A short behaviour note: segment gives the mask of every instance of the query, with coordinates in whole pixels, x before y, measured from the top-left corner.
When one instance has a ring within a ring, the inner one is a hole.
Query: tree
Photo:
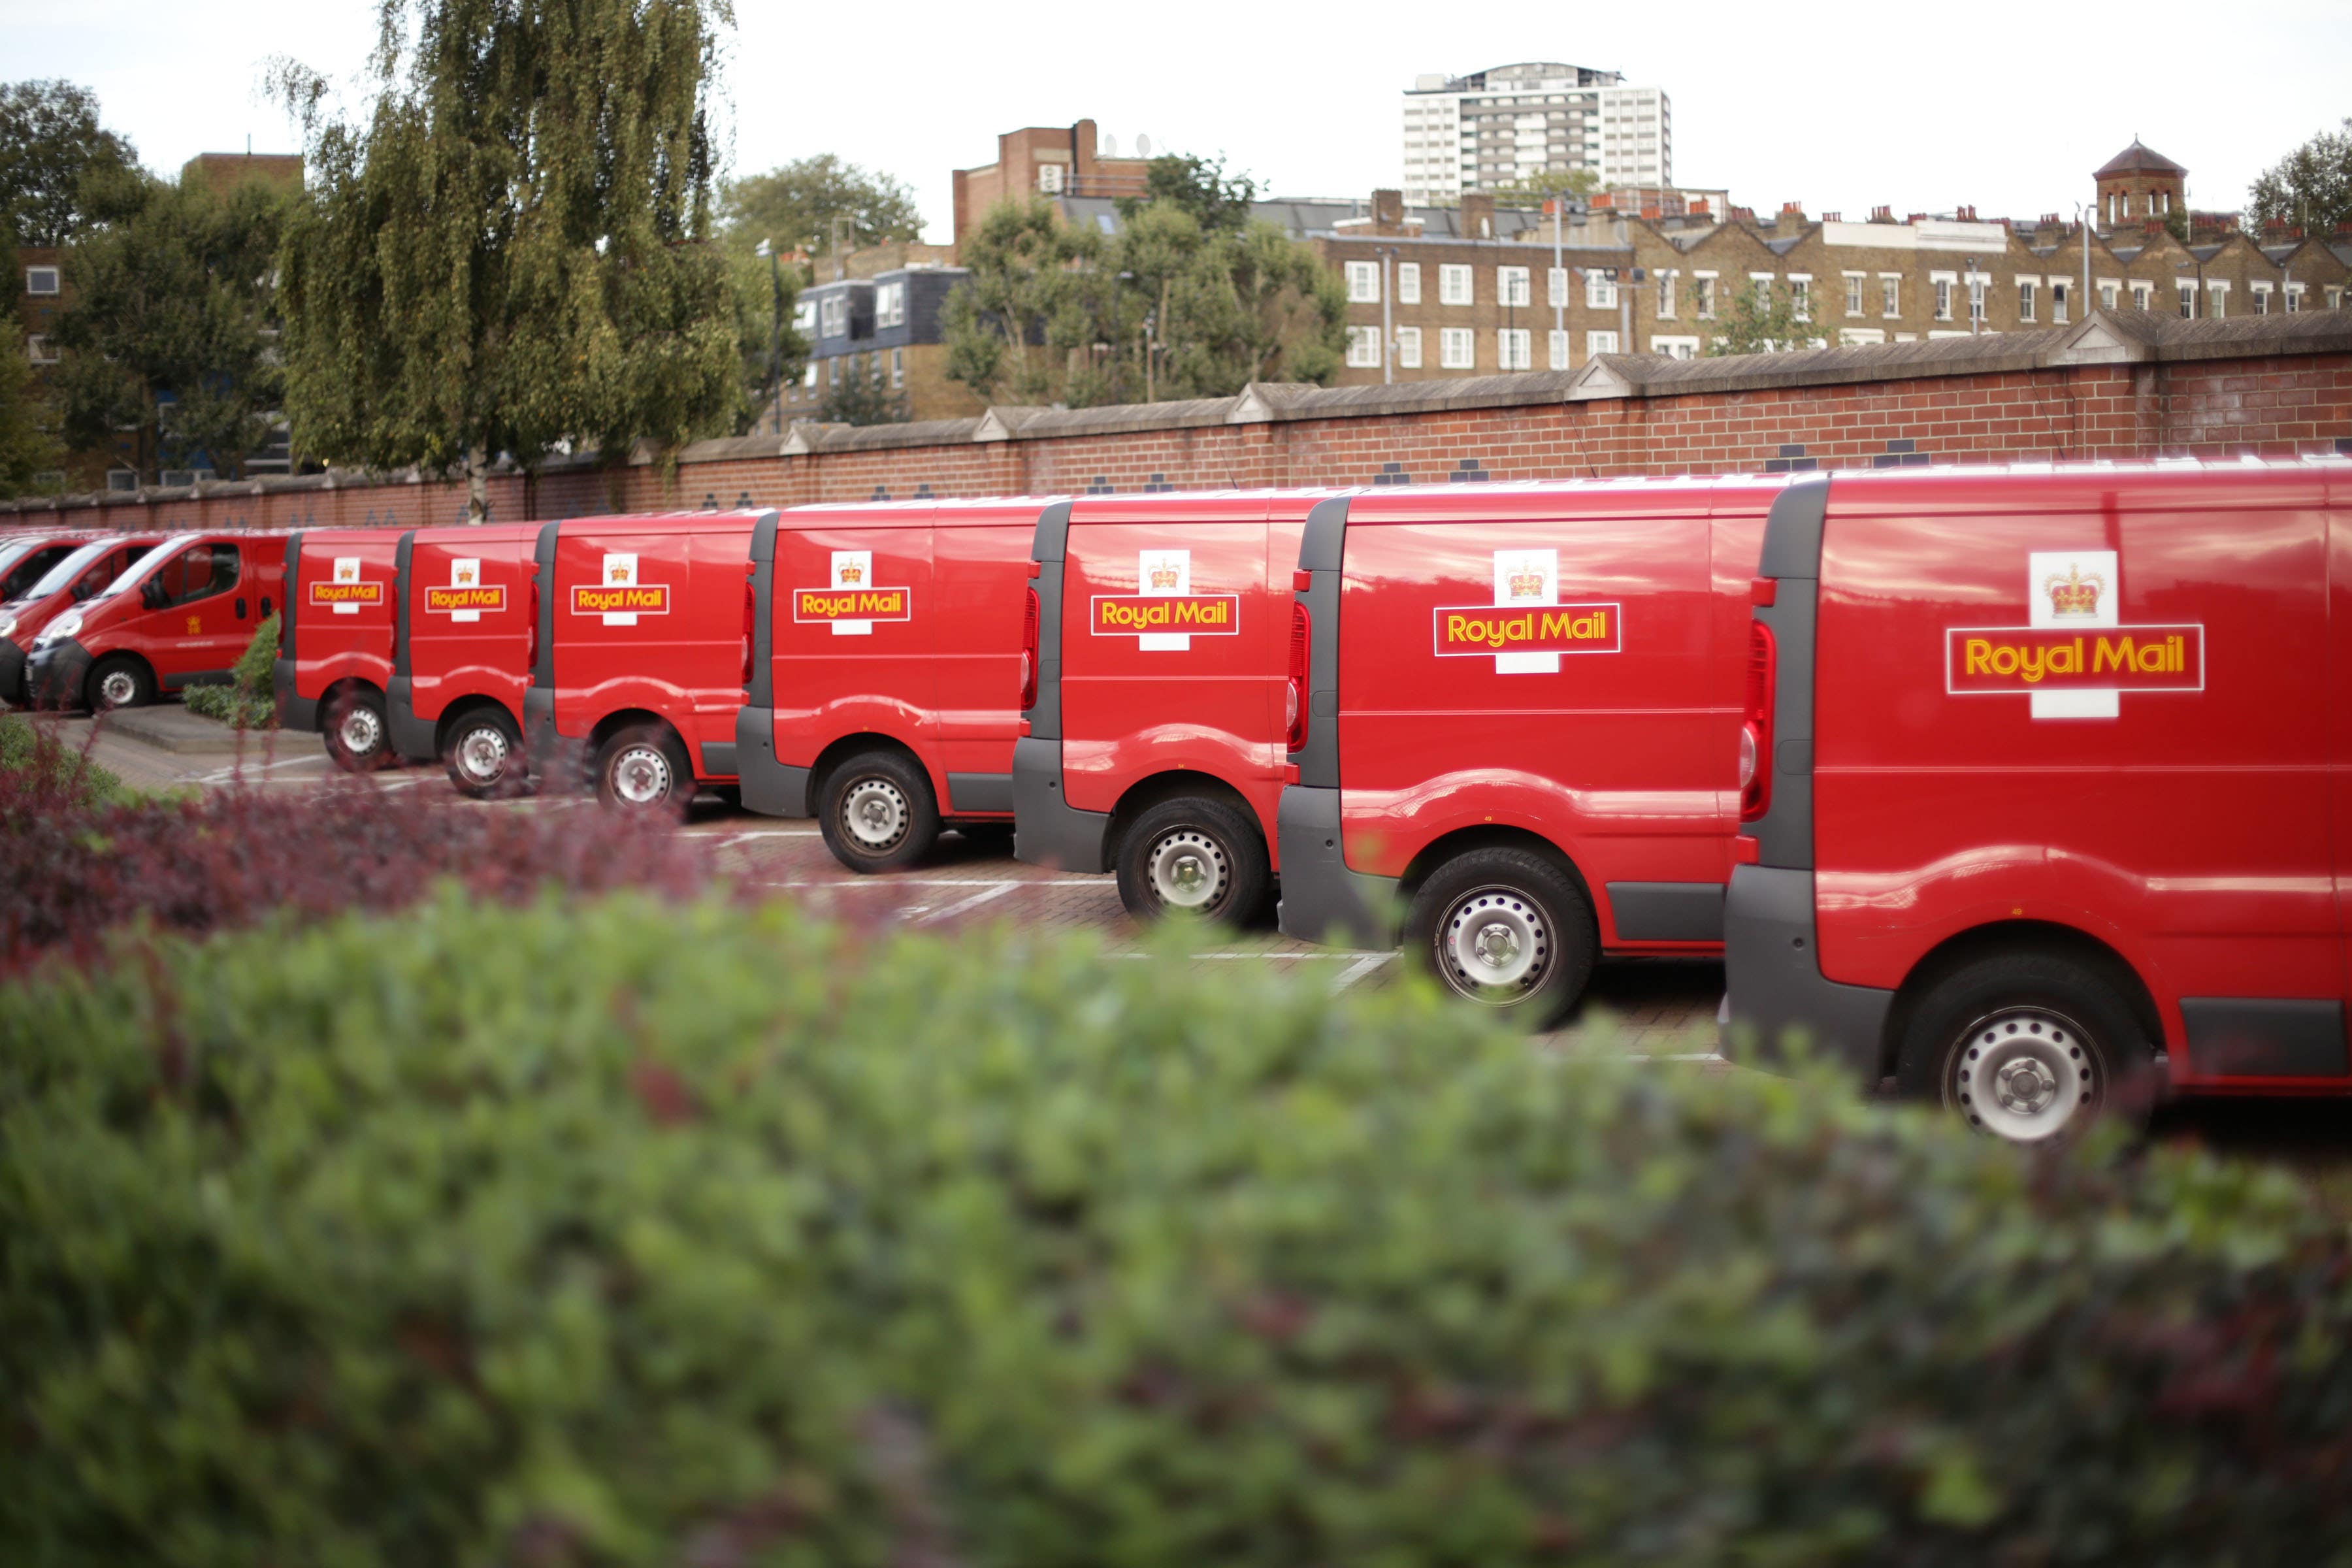
[[[159,467],[202,468],[240,476],[245,457],[266,443],[283,399],[283,375],[276,357],[272,272],[289,202],[266,186],[249,183],[216,195],[199,182],[168,184],[135,170],[116,169],[93,175],[83,195],[103,220],[83,229],[64,258],[70,303],[58,319],[54,336],[62,357],[53,374],[66,436],[79,450],[107,447],[118,431],[137,426]]]
[[[1190,216],[1205,231],[1237,231],[1246,224],[1258,190],[1255,180],[1244,174],[1227,175],[1223,155],[1213,161],[1188,154],[1162,154],[1147,164],[1145,196],[1119,198],[1116,205],[1123,219],[1131,221],[1142,209],[1154,205],[1171,205]]]
[[[38,247],[62,247],[86,219],[81,193],[86,176],[135,167],[136,156],[129,142],[99,126],[97,97],[88,89],[62,80],[27,80],[0,88],[0,211],[10,213],[17,243]]]
[[[1551,200],[1580,200],[1591,195],[1601,184],[1599,174],[1587,167],[1570,170],[1547,169],[1533,174],[1518,181],[1495,187],[1491,193],[1497,205],[1538,206]]]
[[[848,247],[920,238],[920,217],[911,191],[893,176],[863,169],[828,153],[792,161],[762,174],[725,182],[718,201],[719,225],[729,247],[749,253],[761,238],[771,240],[778,249],[804,248],[813,255],[830,250],[836,219],[845,220],[845,236]]]
[[[948,375],[987,397],[1003,394],[1021,403],[1052,402],[1057,398],[1064,370],[1049,354],[1049,331],[1058,324],[1058,345],[1066,353],[1092,336],[1082,305],[1079,265],[1099,254],[1100,239],[1093,231],[1063,225],[1051,204],[1034,197],[1024,205],[1007,201],[992,208],[962,241],[960,257],[971,276],[950,295],[943,308],[942,327],[948,349]]]
[[[830,385],[821,405],[819,417],[825,422],[861,426],[903,423],[909,418],[908,400],[904,391],[892,389],[881,353],[844,357],[846,362],[841,382]]]
[[[799,264],[783,265],[776,258],[729,248],[725,255],[736,344],[738,401],[731,424],[737,434],[746,434],[767,411],[777,389],[801,372],[809,346],[793,326],[794,301],[803,282]]]
[[[370,64],[376,98],[364,125],[327,120],[325,79],[289,61],[277,66],[277,88],[300,114],[310,139],[311,186],[282,247],[289,412],[297,452],[333,461],[467,474],[472,515],[486,515],[488,468],[501,452],[528,467],[551,452],[593,447],[616,458],[641,437],[668,448],[732,426],[739,406],[739,335],[724,258],[710,239],[711,143],[707,102],[727,0],[377,0],[381,43]]]
[[[2333,233],[2336,225],[2352,219],[2352,117],[2346,117],[2339,132],[2321,132],[2258,177],[2250,190],[2251,211],[2258,225],[2279,222],[2301,227],[2308,235],[2324,237]]]
[[[0,321],[0,498],[27,493],[35,488],[35,475],[56,468],[62,459],[62,448],[56,438],[54,406],[43,394],[31,363],[16,299],[23,279],[16,268],[15,247],[4,227],[0,227],[0,278],[15,279],[0,289],[8,307]]]
[[[1777,284],[1731,290],[1720,310],[1715,333],[1705,351],[1710,356],[1795,352],[1822,345],[1826,334],[1811,314],[1810,299],[1802,307],[1793,288]]]

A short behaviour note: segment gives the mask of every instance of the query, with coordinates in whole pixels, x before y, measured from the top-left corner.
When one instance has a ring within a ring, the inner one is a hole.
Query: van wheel
[[[148,706],[156,700],[154,679],[142,660],[128,655],[115,655],[100,660],[88,677],[89,708],[94,712]]]
[[[860,874],[885,871],[913,864],[930,851],[941,828],[935,795],[928,778],[916,763],[897,752],[877,751],[857,754],[835,766],[824,777],[818,804],[819,825],[827,847],[843,866]]]
[[[2145,1113],[2156,1089],[2149,1053],[2129,1003],[2110,981],[2088,965],[2054,954],[2019,952],[1979,959],[1944,978],[1922,997],[1902,1041],[1900,1087],[1916,1097],[1934,1099],[1981,1133],[2021,1144],[2049,1144],[2075,1137],[2102,1114]]]
[[[1271,867],[1264,836],[1242,813],[1213,798],[1188,797],[1163,802],[1146,810],[1123,835],[1115,867],[1120,900],[1130,915],[1141,921],[1173,915],[1241,925],[1258,914],[1271,884]]]
[[[453,726],[444,752],[445,767],[454,786],[463,795],[479,800],[512,798],[527,792],[528,781],[521,738],[512,720],[500,709],[479,709],[466,715]]]
[[[1443,865],[1420,886],[1407,910],[1405,943],[1454,994],[1540,1026],[1561,1016],[1583,994],[1598,952],[1597,929],[1589,900],[1572,879],[1550,861],[1528,850],[1496,847],[1469,851]]]
[[[385,708],[382,695],[369,689],[350,689],[329,705],[323,728],[324,747],[331,760],[343,771],[356,773],[373,772],[388,765],[392,760]]]
[[[681,742],[666,726],[635,725],[618,731],[603,743],[595,756],[594,775],[598,798],[604,805],[634,810],[662,810],[682,816],[692,801],[696,786],[688,760]]]

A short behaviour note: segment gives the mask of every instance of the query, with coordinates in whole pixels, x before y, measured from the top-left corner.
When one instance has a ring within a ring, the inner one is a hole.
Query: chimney
[[[1687,209],[1690,216],[1710,216],[1710,204],[1705,196],[1692,199]]]
[[[1891,224],[1895,221],[1892,216],[1891,206],[1883,205],[1872,207],[1869,222]]]
[[[1822,222],[1827,223],[1839,223],[1843,222],[1842,211],[1830,211],[1822,214]]]
[[[1485,240],[1495,238],[1494,199],[1489,192],[1467,192],[1461,197],[1460,213],[1464,236],[1468,238]]]
[[[1403,206],[1402,191],[1393,189],[1375,189],[1372,194],[1372,212],[1375,232],[1383,235],[1392,235],[1402,232],[1403,225]]]
[[[1956,209],[1956,217],[1958,221],[1968,222],[1977,222],[1976,210],[1972,205],[1960,205]]]

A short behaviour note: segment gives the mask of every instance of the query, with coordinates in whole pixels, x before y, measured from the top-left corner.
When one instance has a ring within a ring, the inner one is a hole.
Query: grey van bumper
[[[1285,935],[1309,942],[1380,948],[1394,946],[1393,911],[1399,880],[1354,871],[1346,866],[1340,837],[1339,790],[1293,784],[1283,789],[1277,810],[1277,838],[1280,870],[1279,927]]]
[[[391,677],[386,690],[386,714],[389,735],[394,751],[408,763],[421,763],[438,760],[437,726],[435,721],[420,719],[415,712],[412,677],[397,675]]]
[[[1022,862],[1057,869],[1095,874],[1109,869],[1106,851],[1109,815],[1070,808],[1063,797],[1061,740],[1025,736],[1015,742],[1013,782],[1016,858]]]
[[[1793,1033],[1806,1037],[1817,1051],[1846,1063],[1865,1084],[1875,1086],[1888,1068],[1884,1037],[1894,992],[1831,982],[1820,973],[1815,921],[1814,874],[1811,869],[1744,865],[1735,868],[1725,904],[1727,1019],[1720,1027],[1719,1050],[1727,1058],[1763,1067],[1785,1059],[1785,1043]]]
[[[734,760],[742,806],[770,816],[809,817],[810,769],[780,763],[774,756],[772,708],[747,706],[739,708],[735,729]]]
[[[273,660],[272,672],[273,694],[278,724],[281,731],[317,731],[319,700],[301,697],[295,690],[295,661],[280,658]]]

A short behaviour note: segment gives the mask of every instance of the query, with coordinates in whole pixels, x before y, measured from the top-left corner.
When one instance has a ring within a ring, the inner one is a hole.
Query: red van
[[[1454,994],[1544,1023],[1573,1005],[1600,957],[1716,953],[1738,815],[1733,769],[1751,565],[1780,479],[1672,479],[1367,491],[1318,509],[1302,540],[1290,649],[1290,760],[1297,774],[1280,803],[1283,931],[1301,939],[1387,945],[1395,936],[1385,910],[1402,906],[1405,945]]]
[[[30,696],[37,705],[99,710],[143,705],[193,684],[225,681],[257,628],[283,599],[285,535],[240,531],[180,533],[168,537],[105,587],[49,622],[35,640],[26,670]]]
[[[60,534],[35,542],[18,540],[23,551],[0,551],[0,697],[17,708],[30,705],[25,676],[28,654],[37,636],[58,615],[94,595],[136,562],[164,536],[151,534]]]
[[[752,534],[747,694],[733,731],[744,806],[773,816],[816,816],[828,848],[851,870],[877,871],[908,865],[928,853],[943,825],[972,837],[1010,833],[1030,550],[1043,500],[1013,499],[800,507],[763,518]]]
[[[582,778],[609,805],[684,810],[698,788],[736,784],[735,731],[745,685],[750,546],[754,526],[771,512],[709,512],[585,517],[541,525],[534,549],[537,627],[532,684],[524,696],[525,732],[531,772],[543,779]]]
[[[420,529],[403,533],[394,559],[395,644],[385,702],[394,751],[409,762],[442,761],[455,787],[473,798],[499,798],[529,787],[521,717],[532,677],[535,548],[543,524],[535,522]]]
[[[1277,869],[1272,847],[1277,804],[1286,776],[1284,705],[1291,621],[1288,585],[1309,512],[1341,500],[1328,491],[1092,496],[1048,507],[1035,527],[1034,691],[1014,761],[1015,857],[1032,864],[1091,873],[1115,870],[1122,903],[1139,919],[1172,910],[1234,922],[1248,921],[1264,905]]]
[[[1873,1082],[1936,1100],[1989,1133],[2029,1143],[2065,1136],[2106,1106],[2137,1109],[2157,1092],[2352,1093],[2346,1028],[2347,891],[2352,880],[2352,466],[2313,464],[2150,465],[1845,476],[1793,486],[1773,510],[1757,580],[1743,758],[1755,758],[1727,917],[1726,1051],[1761,1055],[1801,1028]]]
[[[391,674],[394,638],[394,560],[401,531],[378,528],[299,531],[286,536],[285,564],[289,590],[282,612],[272,681],[280,730],[320,732],[331,759],[347,771],[371,771],[394,761],[384,697]]]

